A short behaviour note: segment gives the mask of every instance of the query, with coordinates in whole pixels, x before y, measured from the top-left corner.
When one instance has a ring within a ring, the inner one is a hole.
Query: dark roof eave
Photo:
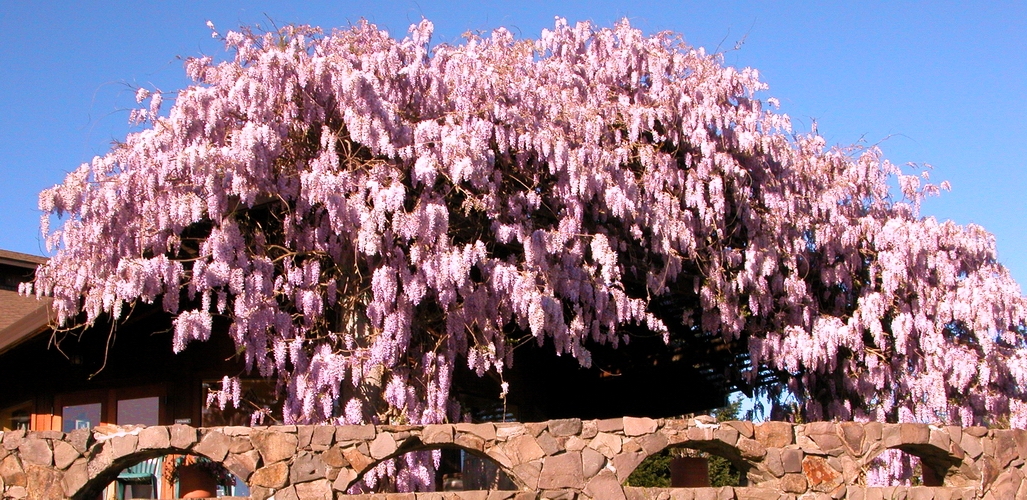
[[[19,344],[45,331],[49,331],[50,317],[50,309],[51,301],[48,299],[44,299],[39,306],[28,313],[18,320],[0,331],[0,355]]]
[[[49,260],[45,257],[0,249],[0,264],[25,268],[34,269],[40,265],[45,263]]]

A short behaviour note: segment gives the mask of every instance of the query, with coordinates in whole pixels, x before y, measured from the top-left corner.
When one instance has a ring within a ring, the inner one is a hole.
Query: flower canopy
[[[819,134],[796,135],[772,98],[761,100],[757,70],[725,67],[720,56],[689,47],[671,32],[647,36],[624,21],[608,29],[559,20],[536,39],[518,39],[503,28],[454,46],[429,44],[433,24],[422,20],[400,41],[366,23],[328,35],[304,26],[269,33],[231,32],[224,37],[234,59],[190,58],[185,69],[196,84],[179,92],[166,116],[160,114],[161,92],[138,91],[150,105],[132,114],[145,127],[39,196],[45,232],[56,254],[37,273],[35,293],[53,297],[59,325],[91,324],[105,312],[118,319],[136,302],[157,302],[176,319],[173,350],[210,337],[220,316],[248,369],[281,381],[287,422],[442,422],[448,417],[453,366],[502,375],[517,344],[538,341],[588,367],[594,345],[622,346],[638,329],[662,336],[668,344],[701,332],[746,349],[753,366],[741,378],[772,371],[781,384],[764,389],[794,394],[808,419],[941,420],[966,425],[1000,417],[1024,427],[1027,368],[1024,347],[1025,304],[1019,287],[996,260],[994,237],[981,228],[919,217],[920,199],[939,190],[923,175],[904,175],[873,148],[827,148]],[[222,404],[238,398],[239,383],[228,380]],[[46,225],[55,214],[62,224],[51,232]]]

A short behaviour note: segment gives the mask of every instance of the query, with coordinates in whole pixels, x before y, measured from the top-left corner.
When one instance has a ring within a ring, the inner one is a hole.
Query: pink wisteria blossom
[[[983,229],[919,216],[920,199],[939,190],[923,174],[905,173],[882,158],[877,148],[828,148],[820,135],[794,133],[754,69],[725,67],[720,56],[689,47],[671,32],[647,36],[624,21],[609,29],[559,20],[536,39],[519,39],[504,28],[457,45],[430,45],[432,23],[422,20],[401,41],[365,22],[327,35],[310,27],[288,27],[274,33],[230,32],[223,37],[235,58],[220,62],[208,57],[187,60],[186,73],[195,80],[162,116],[160,91],[139,90],[141,130],[39,196],[52,259],[38,271],[34,291],[52,298],[58,324],[123,315],[134,302],[158,303],[175,318],[174,348],[227,333],[251,372],[279,380],[286,422],[441,422],[454,417],[449,393],[453,369],[463,363],[481,375],[510,367],[515,340],[532,339],[588,366],[593,346],[629,342],[628,328],[644,328],[669,340],[703,330],[747,350],[755,367],[778,374],[781,385],[763,388],[795,395],[807,419],[907,420],[1025,425],[1027,354],[1024,348],[1025,303],[1019,287],[996,260],[994,237]],[[225,381],[220,406],[238,402],[239,382]],[[53,215],[63,222],[52,232],[46,225]],[[226,317],[227,332],[211,331]],[[407,473],[425,476],[415,463]]]

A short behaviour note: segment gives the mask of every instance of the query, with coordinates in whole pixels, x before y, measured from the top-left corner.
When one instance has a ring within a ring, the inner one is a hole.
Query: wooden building
[[[0,250],[0,430],[71,430],[107,425],[169,425],[181,422],[197,426],[249,425],[251,412],[247,408],[222,410],[206,404],[209,389],[218,389],[223,376],[242,376],[243,400],[253,407],[280,407],[273,383],[243,372],[223,318],[208,342],[193,342],[179,355],[172,352],[172,318],[157,306],[138,304],[126,318],[117,322],[99,321],[92,329],[53,330],[47,301],[18,295],[18,284],[29,281],[44,258]],[[669,346],[659,336],[640,331],[629,344],[616,349],[592,345],[593,366],[585,370],[571,356],[555,356],[552,346],[527,342],[515,351],[513,367],[506,368],[503,379],[511,385],[507,401],[499,399],[500,380],[493,374],[479,377],[463,365],[454,372],[452,394],[475,421],[517,420],[525,422],[574,417],[585,419],[630,416],[669,417],[725,406],[728,394],[737,389],[738,374],[746,360],[714,337],[678,331]],[[463,471],[461,454],[445,455],[444,467],[449,473]],[[172,484],[164,480],[160,498],[172,497]],[[440,484],[449,476],[439,470]]]
[[[234,348],[226,335],[216,336],[209,342],[193,344],[176,356],[171,349],[171,319],[157,308],[139,307],[127,320],[112,327],[109,323],[86,330],[56,332],[50,328],[49,302],[17,295],[18,283],[30,280],[37,265],[46,260],[39,257],[0,250],[0,429],[25,428],[32,430],[73,430],[78,427],[111,424],[169,425],[177,422],[195,425],[230,425],[240,418],[218,412],[204,411],[204,388],[218,383],[223,376],[240,374],[242,366],[233,360]]]
[[[206,406],[207,388],[218,388],[223,376],[243,376],[245,397],[251,401],[275,405],[273,385],[245,372],[241,363],[236,360],[234,346],[220,324],[208,342],[194,342],[177,355],[172,352],[172,319],[157,306],[138,305],[126,319],[114,325],[104,321],[87,330],[55,331],[49,327],[48,302],[18,295],[18,283],[31,280],[34,269],[44,258],[0,250],[0,409],[0,428],[73,429],[79,426],[106,424],[170,425],[177,422],[204,426],[249,424],[247,411],[220,411]],[[541,421],[554,418],[603,418],[625,416],[669,417],[724,406],[728,394],[737,389],[737,372],[746,359],[707,337],[677,334],[675,343],[667,347],[660,336],[641,334],[617,349],[593,345],[593,367],[584,370],[571,356],[554,356],[552,347],[529,342],[516,350],[513,364],[503,374],[511,389],[505,407],[499,397],[499,379],[489,376],[479,377],[462,366],[456,371],[452,393],[476,420],[515,419],[522,421]]]

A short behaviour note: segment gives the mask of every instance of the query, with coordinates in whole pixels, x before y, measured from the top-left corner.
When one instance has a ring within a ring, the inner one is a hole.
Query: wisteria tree
[[[430,44],[432,24],[423,20],[401,41],[367,23],[327,35],[314,28],[289,27],[273,33],[231,32],[223,37],[235,59],[219,62],[206,57],[187,60],[186,71],[196,84],[179,92],[168,114],[160,113],[162,93],[140,89],[134,119],[142,129],[40,195],[43,225],[55,255],[36,275],[35,294],[53,297],[58,324],[91,324],[105,314],[118,319],[136,302],[158,303],[175,318],[173,350],[208,339],[221,316],[248,369],[279,381],[285,396],[284,418],[290,422],[440,422],[450,418],[450,383],[455,364],[501,375],[511,364],[513,346],[527,339],[546,343],[588,367],[595,345],[623,345],[640,328],[670,340],[681,332],[706,331],[747,349],[754,366],[777,373],[781,383],[764,390],[795,395],[805,419],[852,419],[1027,424],[1027,352],[1024,348],[1025,302],[1019,287],[996,260],[994,237],[983,229],[919,216],[921,197],[938,192],[925,173],[905,176],[874,148],[829,148],[818,134],[795,134],[753,69],[736,69],[669,33],[646,36],[625,21],[608,30],[559,20],[536,40],[518,40],[504,28],[455,46]],[[225,399],[238,398],[238,380],[226,380]],[[63,222],[55,231],[46,226],[54,215]]]

